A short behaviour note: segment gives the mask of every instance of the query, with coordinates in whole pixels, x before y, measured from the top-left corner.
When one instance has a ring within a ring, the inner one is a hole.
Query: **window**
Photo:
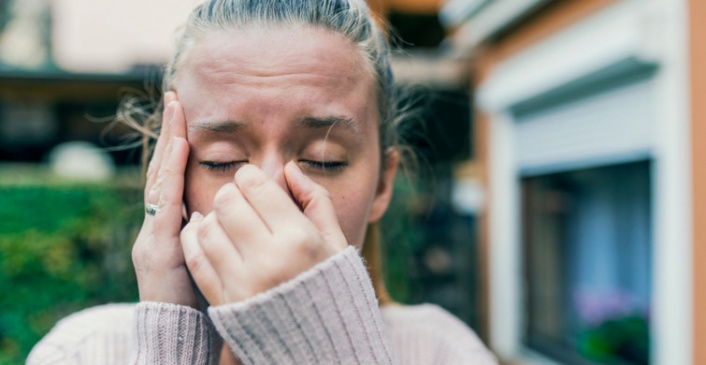
[[[523,236],[526,289],[524,307],[527,315],[525,338],[526,345],[559,361],[572,364],[648,364],[652,250],[650,161],[637,162],[522,178],[522,208]]]

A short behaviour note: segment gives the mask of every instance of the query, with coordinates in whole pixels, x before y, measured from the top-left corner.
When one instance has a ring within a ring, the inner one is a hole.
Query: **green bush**
[[[142,219],[140,192],[136,187],[112,183],[106,186],[55,181],[39,173],[32,181],[8,181],[8,177],[18,169],[0,168],[0,270],[0,288],[4,288],[0,304],[0,364],[22,364],[31,349],[59,319],[73,312],[102,303],[132,301],[138,299],[135,275],[129,258],[131,246]]]
[[[393,300],[401,303],[410,304],[414,302],[414,293],[419,290],[417,286],[418,274],[418,268],[413,259],[415,253],[419,251],[422,246],[423,228],[415,221],[423,203],[423,198],[429,198],[423,192],[422,184],[417,177],[410,176],[396,179],[393,196],[388,209],[381,222],[381,232],[384,282],[388,291]]]

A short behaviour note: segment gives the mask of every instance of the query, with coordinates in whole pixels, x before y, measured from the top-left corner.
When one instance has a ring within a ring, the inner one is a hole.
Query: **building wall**
[[[367,0],[369,7],[378,14],[385,16],[389,11],[394,11],[423,14],[436,14],[444,0]]]
[[[124,73],[137,64],[164,64],[172,52],[176,40],[177,28],[185,22],[191,10],[202,1],[198,0],[157,0],[153,1],[127,0],[122,1],[102,0],[85,1],[77,0],[53,1],[52,8],[52,39],[53,57],[60,68],[73,72],[110,73]]]
[[[475,90],[484,83],[499,64],[555,33],[617,1],[615,0],[570,0],[557,2],[549,8],[531,18],[503,37],[477,50],[478,54],[471,66]],[[481,272],[480,294],[483,299],[480,304],[481,316],[481,337],[488,339],[490,335],[489,272],[490,243],[489,218],[494,208],[490,199],[486,199],[479,218],[479,256],[483,258],[479,264]],[[490,181],[490,143],[491,139],[490,116],[481,109],[476,108],[474,122],[476,154],[479,168],[478,172],[483,184],[487,196],[492,196],[494,188]]]
[[[75,72],[112,73],[120,73],[128,70],[136,64],[164,64],[172,52],[176,38],[178,27],[184,24],[189,14],[203,0],[155,0],[151,1],[133,0],[114,1],[110,0],[64,0],[52,2],[52,52],[56,62],[61,68]],[[442,0],[368,0],[371,9],[384,19],[388,12],[393,11],[434,15],[438,10]],[[0,53],[3,47],[0,41]]]
[[[706,41],[706,23],[703,18],[706,13],[706,2],[699,0],[690,0],[689,5],[690,60],[691,104],[691,119],[693,186],[693,238],[694,250],[692,262],[694,270],[694,279],[693,284],[694,296],[693,313],[694,319],[693,340],[694,344],[702,344],[706,342],[706,311],[702,310],[706,307],[706,266],[701,263],[706,255],[706,200]],[[706,364],[706,346],[695,345],[693,364]]]
[[[691,256],[691,164],[688,129],[692,120],[689,116],[686,29],[686,2],[661,0],[643,1],[578,0],[555,2],[480,48],[474,65],[475,85],[479,93],[476,123],[481,173],[489,197],[482,217],[481,246],[487,260],[483,265],[489,280],[484,283],[488,323],[485,327],[492,347],[505,359],[519,359],[523,364],[528,359],[521,345],[523,323],[521,250],[519,245],[519,194],[513,148],[514,118],[507,106],[531,96],[537,84],[546,83],[550,88],[552,80],[537,78],[523,86],[513,87],[524,83],[510,76],[534,77],[526,64],[541,59],[531,55],[549,50],[548,40],[591,19],[595,28],[573,34],[576,39],[597,48],[605,47],[605,54],[625,52],[625,56],[655,63],[658,69],[654,78],[656,97],[655,114],[660,121],[655,128],[656,140],[652,153],[654,157],[654,232],[653,297],[654,313],[651,364],[700,363],[698,351],[692,361],[691,320],[691,264],[684,264]],[[570,64],[578,52],[592,58],[592,51],[571,46],[570,38],[563,43],[572,50],[564,56]],[[599,38],[603,25],[616,27],[616,37],[624,36],[624,42],[611,38]],[[602,14],[621,12],[625,14],[625,22],[601,22]],[[557,72],[561,74],[564,61],[553,59]],[[578,75],[555,77],[569,80],[589,71],[574,70]],[[512,73],[524,67],[527,72],[523,74]],[[694,330],[698,341],[700,328],[698,324]],[[696,128],[701,134],[706,139],[706,131]],[[549,79],[556,76],[545,72]],[[608,49],[613,41],[615,49]],[[585,42],[594,37],[594,42]]]

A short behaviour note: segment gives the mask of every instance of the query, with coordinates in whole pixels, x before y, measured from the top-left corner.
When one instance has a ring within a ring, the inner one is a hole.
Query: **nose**
[[[284,167],[287,161],[283,158],[274,154],[264,155],[261,160],[258,167],[271,179],[277,183],[291,198],[293,197],[288,187],[285,176],[284,171]]]

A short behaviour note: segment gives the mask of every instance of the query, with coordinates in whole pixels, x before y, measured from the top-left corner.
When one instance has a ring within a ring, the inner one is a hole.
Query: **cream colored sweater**
[[[61,320],[49,334],[34,347],[26,363],[30,365],[59,364],[88,364],[93,365],[124,364],[217,364],[223,339],[244,365],[257,364],[406,364],[476,364],[480,365],[497,364],[495,359],[471,330],[461,321],[434,305],[378,307],[371,282],[363,263],[356,250],[350,247],[286,283],[242,302],[209,308],[207,314],[188,307],[164,303],[114,304],[88,309]]]

